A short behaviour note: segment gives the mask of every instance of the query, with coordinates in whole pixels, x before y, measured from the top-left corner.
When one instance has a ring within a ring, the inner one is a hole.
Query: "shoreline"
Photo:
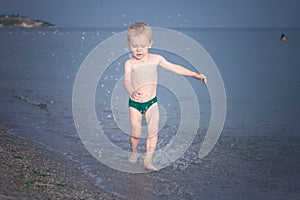
[[[29,17],[23,16],[16,14],[18,15],[0,15],[0,27],[22,27],[26,28],[45,27],[54,27],[56,26],[48,22],[40,20],[37,20]]]
[[[117,198],[103,191],[95,185],[95,181],[81,170],[75,166],[61,155],[54,153],[44,148],[39,144],[10,134],[6,132],[14,126],[0,120],[0,166],[1,170],[0,189],[0,199],[103,199],[108,200],[117,199]]]

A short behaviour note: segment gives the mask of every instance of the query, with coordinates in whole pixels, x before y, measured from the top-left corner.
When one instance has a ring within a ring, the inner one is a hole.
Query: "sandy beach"
[[[94,181],[80,170],[74,166],[73,166],[60,155],[57,155],[53,152],[51,152],[44,148],[39,144],[8,134],[7,132],[12,126],[4,122],[0,122],[0,165],[1,171],[0,186],[0,199],[84,199],[108,199],[106,200],[117,199],[102,191],[94,185]]]

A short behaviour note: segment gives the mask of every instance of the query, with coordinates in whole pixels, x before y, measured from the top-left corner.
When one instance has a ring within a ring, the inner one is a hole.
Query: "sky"
[[[300,28],[300,0],[146,0],[48,0],[0,0],[0,14],[18,14],[36,19],[47,21],[59,27],[127,27],[129,24],[140,21],[144,21],[153,27],[238,27],[291,28]]]

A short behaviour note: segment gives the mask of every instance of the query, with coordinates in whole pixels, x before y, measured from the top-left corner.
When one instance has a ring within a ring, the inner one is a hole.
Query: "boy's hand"
[[[137,91],[134,91],[131,95],[131,99],[135,101],[140,101],[141,95],[141,93]]]
[[[200,80],[205,84],[207,84],[207,77],[206,76],[202,74],[199,74],[195,77]]]

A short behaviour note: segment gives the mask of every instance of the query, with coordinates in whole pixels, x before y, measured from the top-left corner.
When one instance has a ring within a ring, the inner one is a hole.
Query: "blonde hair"
[[[137,22],[139,23],[135,23],[131,25],[128,29],[127,34],[127,39],[129,43],[129,40],[130,36],[136,36],[144,34],[144,35],[148,36],[150,43],[152,40],[152,31],[148,24],[144,22]]]

